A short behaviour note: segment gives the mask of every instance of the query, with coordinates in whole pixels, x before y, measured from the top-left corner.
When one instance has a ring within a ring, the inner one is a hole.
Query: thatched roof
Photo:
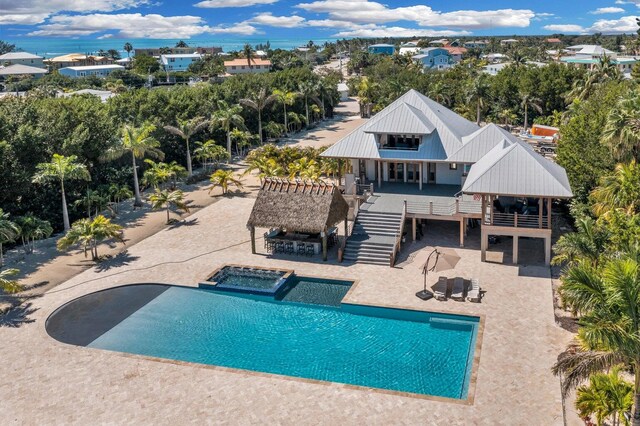
[[[247,225],[262,228],[283,228],[291,232],[320,233],[326,228],[333,226],[342,221],[347,217],[349,206],[335,185],[321,183],[295,182],[278,179],[265,179],[259,192]]]

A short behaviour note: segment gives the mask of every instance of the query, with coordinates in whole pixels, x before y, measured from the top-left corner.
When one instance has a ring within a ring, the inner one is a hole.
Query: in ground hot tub
[[[282,288],[286,285],[287,281],[294,271],[235,265],[226,265],[215,271],[206,281],[199,284],[200,288],[253,294],[260,295],[274,296]]]

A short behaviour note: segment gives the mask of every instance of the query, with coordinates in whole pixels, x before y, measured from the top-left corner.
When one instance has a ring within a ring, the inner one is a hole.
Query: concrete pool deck
[[[548,266],[517,266],[480,262],[478,230],[471,231],[466,249],[456,248],[455,224],[439,223],[427,228],[425,238],[429,244],[451,247],[462,257],[455,269],[429,277],[429,287],[437,281],[437,275],[476,277],[485,293],[482,303],[423,301],[414,296],[422,287],[421,265],[429,251],[429,246],[402,257],[397,268],[358,264],[337,264],[334,251],[326,263],[317,258],[286,256],[274,258],[260,253],[252,256],[246,222],[253,204],[253,198],[225,198],[190,217],[190,222],[164,230],[128,248],[127,254],[82,273],[34,300],[28,321],[16,327],[0,327],[3,363],[0,390],[0,411],[5,419],[18,424],[92,424],[101,423],[124,424],[226,423],[247,424],[267,423],[288,424],[419,424],[563,425],[559,380],[551,375],[550,368],[572,335],[554,324],[551,282]],[[175,362],[162,362],[124,354],[68,345],[52,339],[43,328],[46,318],[59,306],[79,296],[123,284],[153,282],[195,286],[217,267],[232,263],[294,270],[300,275],[359,280],[360,284],[347,296],[347,302],[483,316],[485,320],[473,405],[412,398],[345,387],[290,379]],[[503,253],[492,250],[488,259],[500,262]],[[404,254],[422,246],[416,242],[403,248]]]

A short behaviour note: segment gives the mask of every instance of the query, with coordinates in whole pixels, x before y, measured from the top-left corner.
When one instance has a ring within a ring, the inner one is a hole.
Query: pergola
[[[320,234],[322,238],[322,248],[323,260],[327,260],[327,233],[330,228],[344,221],[346,233],[349,207],[347,202],[341,194],[337,186],[318,182],[292,181],[280,179],[268,178],[262,184],[247,224],[251,234],[251,241],[252,253],[256,254],[255,233],[255,228],[278,228],[294,233]]]

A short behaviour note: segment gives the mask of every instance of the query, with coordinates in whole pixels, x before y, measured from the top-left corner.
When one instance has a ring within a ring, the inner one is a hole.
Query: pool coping
[[[279,272],[283,273],[283,277],[279,278],[285,282],[296,272],[292,269],[274,268],[256,266],[236,264],[224,264],[212,271],[208,274],[204,280],[197,283],[198,286],[205,285],[203,286],[216,287],[217,289],[218,285],[218,282],[208,281],[215,276],[223,269],[227,267],[238,268],[243,268],[254,269],[264,271],[275,272]],[[227,287],[219,287],[222,290],[234,291]],[[262,292],[266,295],[271,295],[276,293],[268,292]],[[246,290],[250,290],[241,288],[239,289]]]
[[[452,312],[428,311],[410,307],[368,303],[364,302],[356,303],[344,302],[360,280],[320,276],[314,276],[313,278],[342,281],[353,281],[352,287],[342,299],[343,303],[357,306],[376,307],[428,313],[441,313],[458,316],[474,317],[478,318],[478,326],[476,334],[476,346],[474,350],[474,356],[466,399],[454,398],[400,391],[314,379],[229,367],[186,361],[151,356],[71,344],[60,341],[49,334],[45,325],[44,330],[47,336],[57,344],[74,347],[90,351],[96,350],[136,359],[141,359],[168,364],[195,367],[257,377],[273,378],[304,383],[317,384],[345,389],[349,389],[403,397],[472,406],[475,399],[475,394],[485,320],[485,314],[470,315]],[[75,301],[94,293],[98,293],[121,287],[158,284],[176,287],[199,290],[197,286],[188,285],[144,282],[142,283],[129,283],[103,289],[74,298],[55,309],[47,318],[46,323],[48,318],[64,306],[69,305]],[[272,270],[282,271],[282,269],[272,268],[260,268]]]

